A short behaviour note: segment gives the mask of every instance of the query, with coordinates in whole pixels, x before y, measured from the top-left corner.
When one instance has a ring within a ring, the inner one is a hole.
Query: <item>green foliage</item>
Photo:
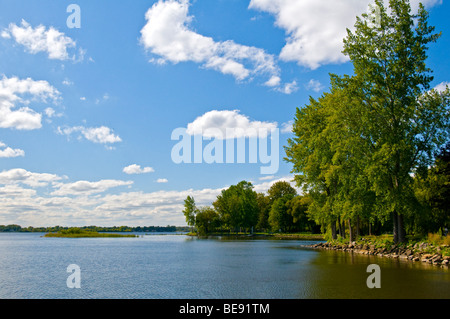
[[[219,215],[213,208],[209,207],[201,207],[198,211],[196,215],[196,219],[195,224],[198,231],[198,235],[206,235],[210,233],[215,232],[220,226],[220,219]]]
[[[190,196],[187,196],[186,200],[184,201],[184,205],[185,209],[183,210],[184,216],[185,214],[186,221],[189,226],[194,226],[195,224],[196,215],[197,211],[194,198]]]
[[[257,201],[259,213],[258,214],[258,221],[257,226],[256,224],[257,229],[264,230],[268,230],[270,227],[268,220],[271,207],[269,197],[265,195],[262,193],[257,193]]]
[[[257,193],[253,191],[253,186],[250,182],[242,181],[239,184],[230,186],[228,189],[222,191],[213,204],[214,207],[218,213],[223,224],[223,226],[233,229],[238,230],[238,228],[250,229],[252,227],[256,226],[258,221],[259,209],[257,197]]]

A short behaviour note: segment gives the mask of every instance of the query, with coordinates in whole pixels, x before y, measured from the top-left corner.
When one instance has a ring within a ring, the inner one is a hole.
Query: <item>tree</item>
[[[270,227],[268,220],[271,207],[270,205],[270,201],[269,197],[262,193],[257,193],[257,201],[259,213],[258,214],[258,221],[256,227],[261,230],[268,230]]]
[[[271,203],[272,203],[276,200],[285,196],[286,195],[293,195],[293,196],[297,195],[297,191],[293,188],[289,182],[285,181],[278,181],[273,184],[268,190],[268,196]]]
[[[257,195],[253,190],[253,186],[250,182],[242,181],[239,184],[230,186],[228,189],[224,189],[213,204],[214,207],[218,213],[223,224],[231,229],[238,231],[239,228],[249,229],[257,225],[258,219],[258,214],[259,210],[258,206]]]
[[[303,196],[296,196],[287,202],[287,212],[292,218],[292,222],[294,226],[299,231],[309,231],[314,233],[316,230],[316,223],[309,218],[307,213],[310,203],[311,205],[312,199],[307,195]]]
[[[445,228],[450,229],[450,141],[439,153],[436,157],[435,164],[422,172],[418,172],[415,177],[415,193],[421,208],[421,213],[415,219],[416,225],[415,229],[422,234],[433,232],[443,231]]]
[[[194,227],[196,223],[196,214],[198,211],[196,207],[195,201],[193,197],[189,196],[188,195],[186,199],[184,202],[184,208],[183,212],[185,216],[187,225],[193,227]]]
[[[286,148],[287,160],[293,163],[296,182],[311,196],[312,202],[307,212],[316,222],[328,227],[335,239],[337,222],[342,235],[343,231],[342,221],[347,220],[351,240],[355,220],[357,234],[361,219],[367,220],[369,225],[376,220],[381,221],[391,218],[393,222],[394,242],[401,242],[405,240],[404,216],[410,217],[417,214],[412,175],[431,164],[433,159],[432,153],[447,140],[449,135],[449,88],[443,92],[430,90],[431,72],[425,65],[428,44],[437,40],[439,36],[427,23],[428,15],[422,4],[417,15],[411,15],[409,1],[389,0],[390,12],[385,8],[382,1],[376,1],[380,18],[379,24],[373,23],[368,13],[358,17],[354,32],[349,30],[344,42],[344,52],[350,59],[354,67],[354,76],[331,75],[331,90],[317,100],[310,98],[310,104],[297,111],[293,129],[295,138],[289,140]]]
[[[196,215],[196,226],[198,230],[198,234],[201,235],[206,235],[210,233],[215,231],[220,225],[220,222],[219,215],[213,208],[209,207],[201,207],[198,211]]]
[[[289,207],[289,201],[294,198],[294,194],[287,194],[277,199],[276,198],[271,207],[268,221],[273,231],[277,231],[286,232],[292,228],[293,224],[293,217],[288,213]]]
[[[362,104],[362,125],[366,125],[367,138],[371,143],[371,154],[365,170],[373,189],[382,202],[385,211],[392,214],[394,229],[394,242],[405,242],[404,215],[413,213],[414,209],[411,205],[414,200],[412,173],[419,168],[429,165],[432,158],[431,154],[444,143],[448,136],[449,120],[448,99],[450,91],[441,92],[429,91],[432,79],[431,70],[426,67],[428,44],[437,41],[440,34],[433,33],[435,28],[428,25],[428,14],[421,3],[417,15],[412,15],[409,1],[389,0],[390,13],[384,6],[382,1],[376,0],[380,17],[379,24],[371,23],[369,14],[357,19],[354,32],[348,30],[348,34],[344,42],[344,52],[353,63],[355,75],[347,81],[342,81],[343,87]]]

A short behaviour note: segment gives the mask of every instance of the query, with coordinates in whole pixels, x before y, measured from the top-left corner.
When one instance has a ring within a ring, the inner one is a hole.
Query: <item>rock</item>
[[[438,263],[442,260],[441,255],[437,254],[435,255],[431,258],[431,259],[433,263]]]
[[[434,255],[430,254],[423,254],[422,257],[422,259],[428,259],[432,257]]]
[[[413,256],[412,261],[418,261],[421,259],[418,257],[414,257]]]

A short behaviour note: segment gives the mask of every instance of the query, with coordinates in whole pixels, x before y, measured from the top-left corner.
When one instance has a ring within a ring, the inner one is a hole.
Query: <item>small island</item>
[[[69,238],[91,238],[106,237],[110,238],[127,237],[132,237],[134,238],[139,236],[132,234],[103,233],[100,233],[96,231],[78,228],[70,228],[68,229],[63,229],[56,232],[51,232],[44,235],[44,237],[48,237]]]

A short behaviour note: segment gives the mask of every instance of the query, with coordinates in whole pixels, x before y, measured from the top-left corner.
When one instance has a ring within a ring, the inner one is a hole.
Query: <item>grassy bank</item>
[[[72,228],[65,230],[61,230],[57,232],[53,232],[45,234],[44,237],[70,238],[101,238],[106,237],[110,238],[129,237],[137,237],[137,235],[129,234],[106,233],[100,233],[96,231],[84,230],[77,228]]]

